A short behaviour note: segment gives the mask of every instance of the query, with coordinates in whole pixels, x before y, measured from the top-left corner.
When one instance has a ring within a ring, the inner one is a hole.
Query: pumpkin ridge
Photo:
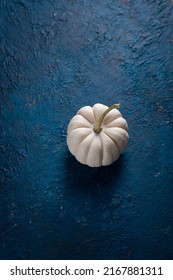
[[[86,122],[89,122],[87,123],[91,125],[91,122],[86,118],[82,115],[80,114],[78,114],[79,116],[83,118]],[[76,116],[77,116],[77,115],[76,114]]]
[[[106,124],[110,126],[106,127],[107,128],[120,128],[126,131],[127,133],[128,131],[128,126],[126,121],[123,117],[119,116],[121,117],[116,118],[118,119],[112,120],[110,123]],[[123,119],[125,122],[127,126],[127,128],[123,128],[117,125],[115,126],[116,125],[111,125],[112,122],[113,124],[113,122],[118,120],[119,119]],[[105,126],[106,126],[106,125],[105,124]]]
[[[77,127],[73,128],[70,132],[75,130],[78,129],[91,129],[92,132],[92,126],[90,127],[82,125],[84,126],[80,127]]]
[[[92,128],[88,127],[78,127],[73,129],[69,132],[68,136],[69,135],[73,132],[77,130],[75,129],[85,129],[83,130],[87,129],[89,131],[86,132],[87,136],[92,132]]]
[[[120,148],[119,147],[113,138],[110,136],[104,131],[103,131],[114,143],[117,148],[118,152],[119,152],[120,155],[121,153]]]
[[[90,122],[85,116],[80,113],[77,114],[81,116],[84,118],[89,122]]]
[[[86,161],[87,166],[89,164],[87,163],[89,154],[91,147],[94,137],[93,137],[90,143],[89,149],[87,154]]]
[[[87,118],[88,117],[83,114],[81,114],[83,113],[79,110],[77,114],[78,115],[82,116],[84,118],[90,123],[93,125],[92,121],[91,123],[90,120]],[[93,111],[92,107],[90,106],[89,106],[92,110]],[[93,112],[93,114],[95,120],[95,116]]]
[[[101,162],[103,166],[103,152],[104,148],[103,144],[102,139],[100,136],[99,134],[99,136],[100,138],[102,151]]]
[[[103,121],[103,125],[106,125],[111,122],[118,119],[119,118],[123,116],[121,115],[120,111],[115,108],[113,110],[108,113],[105,117]],[[114,112],[118,113],[118,115],[117,117],[115,113],[115,115],[111,115],[110,117],[110,114],[114,113],[112,112],[116,113]],[[111,116],[112,120],[110,121],[109,119]]]
[[[109,139],[110,142],[111,140],[111,142],[115,148],[116,152],[117,154],[118,152],[118,157],[116,158],[118,158],[120,154],[118,149],[113,140],[105,133],[103,133],[102,136],[105,135],[103,136]],[[104,151],[107,153],[105,146],[106,145],[103,145],[103,160],[104,158]],[[112,152],[112,150],[110,154],[112,154],[111,158],[111,162],[113,160],[114,156]],[[105,166],[110,164],[105,164],[102,160],[102,165]],[[104,141],[103,143],[104,144]]]
[[[92,132],[91,130],[91,133],[90,133],[83,139],[82,140],[79,144],[78,149],[80,145]]]
[[[76,146],[74,152],[71,151],[71,153],[75,155],[77,149],[80,144],[91,132],[90,130],[89,133],[85,134],[87,135],[82,135],[81,137],[82,139],[79,143],[77,147]],[[75,132],[72,130],[69,134],[67,140],[67,142],[69,138],[71,133]]]
[[[101,116],[109,107],[100,103],[95,104],[93,107],[92,106],[94,116],[95,118],[95,122],[99,121],[98,120]],[[104,107],[100,108],[95,107],[97,106],[101,106],[100,105]],[[96,111],[99,111],[99,115],[97,118],[97,114],[98,112]]]
[[[91,135],[91,133],[89,134],[80,142],[78,146],[78,150],[75,155],[76,157],[77,159],[78,157],[78,153],[80,153],[80,151],[81,147],[80,147],[83,142]],[[87,149],[87,156],[90,148],[90,144],[89,147]],[[92,143],[93,138],[93,136],[91,141]],[[85,161],[85,165],[86,163],[87,158]],[[78,160],[81,162],[79,159]],[[85,152],[86,152],[86,151],[85,150]],[[83,163],[84,163],[84,162],[83,161]]]
[[[116,129],[116,128],[122,130],[124,133],[125,131],[125,135],[126,133],[128,137],[128,133],[124,128],[117,126],[113,126],[115,127],[105,127],[105,129],[113,129],[111,128]],[[104,130],[104,132],[105,132],[105,131]]]
[[[89,134],[85,135],[84,138],[83,137],[79,144],[80,145],[90,134],[92,132],[89,132]],[[78,148],[78,147],[77,146],[77,148]]]
[[[94,117],[95,119],[95,123],[97,120],[96,115],[94,109],[92,108]]]

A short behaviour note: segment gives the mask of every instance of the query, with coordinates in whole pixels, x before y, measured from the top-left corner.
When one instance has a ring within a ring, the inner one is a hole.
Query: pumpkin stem
[[[121,107],[120,106],[120,102],[119,104],[115,104],[109,107],[101,116],[96,123],[93,128],[94,132],[98,134],[102,131],[101,125],[102,125],[103,120],[108,113],[113,109]]]

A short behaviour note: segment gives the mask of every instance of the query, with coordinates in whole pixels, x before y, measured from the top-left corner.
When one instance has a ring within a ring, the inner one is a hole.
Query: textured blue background
[[[18,0],[1,0],[0,15],[1,40],[0,45],[1,51],[1,146],[0,223],[0,259],[173,259],[173,83],[173,1],[169,0],[87,0]],[[99,102],[108,105],[120,102],[122,115],[128,120],[130,138],[128,148],[118,161],[110,166],[93,169],[79,164],[68,151],[66,144],[66,130],[68,123],[80,107],[94,104]]]

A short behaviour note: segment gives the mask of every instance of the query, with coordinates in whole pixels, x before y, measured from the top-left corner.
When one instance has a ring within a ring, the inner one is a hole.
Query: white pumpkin
[[[129,136],[128,133],[128,126],[126,120],[122,116],[120,112],[117,108],[119,108],[120,104],[115,104],[110,107],[97,103],[93,107],[87,106],[81,108],[77,113],[71,120],[68,126],[67,131],[67,144],[70,151],[76,158],[80,163],[85,164],[91,167],[96,167],[105,166],[109,165],[118,159],[121,153],[123,152],[127,145]]]

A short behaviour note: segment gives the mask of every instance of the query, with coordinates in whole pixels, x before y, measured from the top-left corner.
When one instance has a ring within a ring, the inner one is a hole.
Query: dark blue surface
[[[0,16],[1,40],[1,135],[1,174],[0,197],[0,259],[173,259],[173,77],[173,0],[139,0],[135,1],[125,0],[108,1],[94,0],[52,0],[46,1],[10,0],[1,2]],[[78,109],[86,105],[92,105],[99,102],[109,106],[121,102],[121,112],[128,122],[130,138],[128,148],[118,161],[111,166],[93,169],[79,164],[68,151],[66,143],[66,127]]]

